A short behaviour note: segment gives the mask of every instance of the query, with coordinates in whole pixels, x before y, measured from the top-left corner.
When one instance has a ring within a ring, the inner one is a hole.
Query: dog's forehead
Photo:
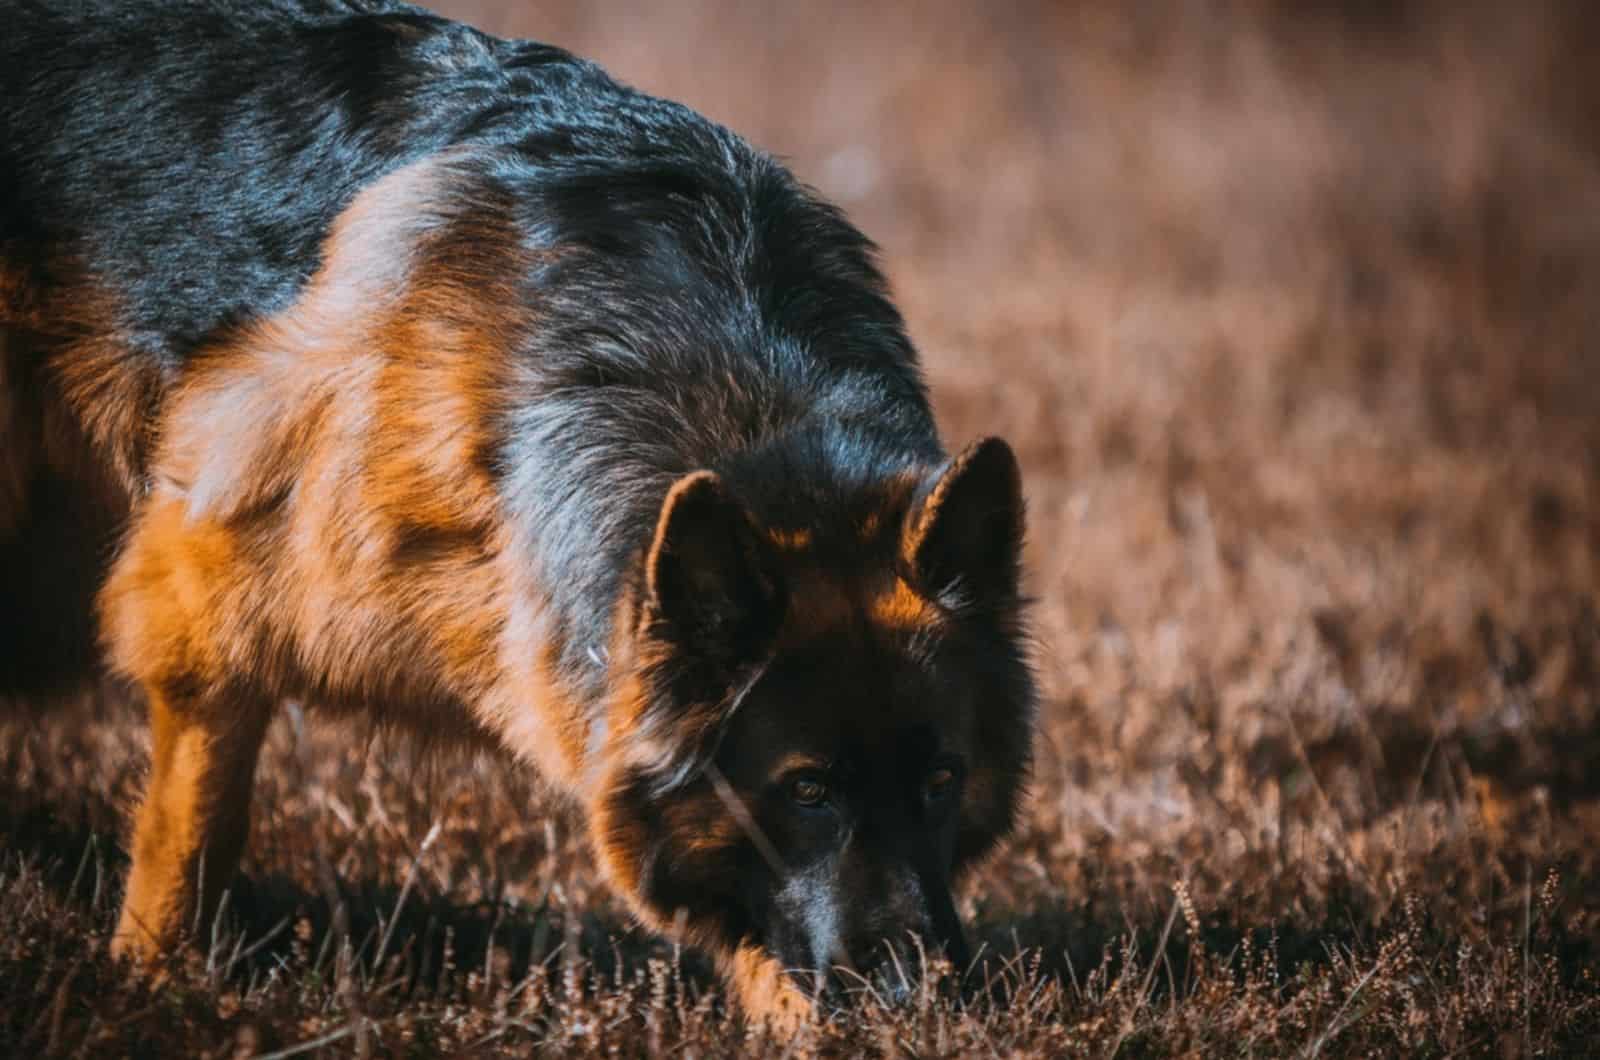
[[[880,760],[907,755],[922,758],[937,752],[964,753],[972,734],[977,695],[957,666],[941,665],[937,656],[911,640],[835,634],[817,639],[800,650],[777,657],[742,709],[741,728],[755,747],[770,749],[774,757],[806,752],[829,760],[860,753]]]

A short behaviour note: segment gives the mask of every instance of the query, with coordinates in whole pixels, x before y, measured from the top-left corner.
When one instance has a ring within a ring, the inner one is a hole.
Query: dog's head
[[[595,807],[598,846],[609,871],[653,923],[680,928],[733,964],[745,994],[875,979],[893,994],[918,966],[913,937],[959,966],[968,958],[951,892],[960,875],[1011,828],[1028,760],[1034,690],[1026,659],[1018,578],[1024,518],[1018,467],[1006,444],[989,438],[944,465],[885,484],[869,505],[835,515],[851,524],[844,530],[760,525],[718,475],[700,471],[680,479],[667,495],[619,640],[604,782]]]

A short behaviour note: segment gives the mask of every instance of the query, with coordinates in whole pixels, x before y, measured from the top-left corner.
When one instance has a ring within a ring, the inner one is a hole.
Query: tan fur
[[[943,624],[944,616],[937,606],[916,591],[902,578],[895,576],[870,597],[867,604],[867,613],[872,621],[886,630],[901,633],[922,633],[937,629]]]
[[[735,986],[741,1005],[745,1011],[764,1021],[773,1032],[781,1036],[791,1035],[815,1018],[815,1010],[810,998],[775,958],[754,946],[745,946],[738,949],[727,962],[727,972]]]
[[[530,323],[476,289],[496,277],[458,274],[428,247],[451,204],[451,159],[446,155],[400,171],[363,192],[332,231],[320,271],[286,314],[257,324],[205,355],[168,400],[150,494],[136,509],[125,546],[102,596],[106,640],[115,666],[143,684],[162,716],[150,787],[134,838],[138,901],[117,935],[121,948],[146,953],[171,942],[195,905],[185,882],[197,834],[212,849],[207,868],[225,879],[245,833],[247,798],[201,809],[205,777],[225,745],[194,735],[220,717],[253,717],[285,698],[381,717],[441,741],[501,742],[559,784],[575,785],[586,734],[555,673],[537,615],[517,615],[536,594],[522,563],[512,561],[485,454],[505,339]],[[511,245],[492,214],[450,221],[473,225],[479,260]]]
[[[191,923],[208,924],[247,838],[253,770],[268,716],[263,704],[224,715],[193,710],[179,699],[151,691],[149,701],[152,744],[152,778],[136,820],[132,867],[114,941],[120,952],[155,954],[173,942],[178,933]]]
[[[57,283],[46,293],[28,284],[24,271],[0,258],[0,535],[23,524],[30,485],[43,470],[70,479],[94,496],[104,510],[120,516],[139,489],[161,387],[158,370],[136,354],[119,321],[117,303],[109,288],[78,263],[64,259],[50,264]]]
[[[0,390],[21,386],[24,357],[35,353],[43,359],[30,383],[43,400],[34,404],[35,419],[23,425],[21,400],[13,393],[12,409],[0,413],[0,432],[12,425],[11,440],[30,439],[7,463],[20,467],[29,459],[43,459],[52,470],[80,477],[91,467],[99,478],[104,468],[122,497],[133,496],[140,488],[162,384],[159,372],[147,358],[140,357],[120,324],[118,302],[108,286],[78,262],[61,260],[50,263],[57,282],[45,293],[27,284],[23,272],[0,261],[0,335],[10,336],[0,340]]]
[[[814,536],[810,530],[805,528],[785,529],[775,529],[767,530],[767,537],[777,548],[794,552],[803,552],[812,547]]]

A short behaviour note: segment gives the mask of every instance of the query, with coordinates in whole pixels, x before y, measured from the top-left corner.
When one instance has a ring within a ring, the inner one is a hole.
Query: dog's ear
[[[676,480],[664,500],[646,563],[647,616],[652,631],[671,640],[689,658],[698,662],[732,664],[754,660],[766,651],[782,619],[783,591],[772,554],[745,508],[729,495],[721,478],[712,471],[697,471]]]
[[[992,436],[971,444],[924,485],[905,520],[901,552],[911,581],[923,594],[953,608],[1004,604],[1014,601],[1018,592],[1024,520],[1020,470],[1011,448],[1001,439]]]

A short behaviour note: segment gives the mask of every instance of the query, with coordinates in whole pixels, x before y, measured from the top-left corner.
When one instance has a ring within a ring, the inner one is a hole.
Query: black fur
[[[563,679],[594,715],[588,739],[602,742],[612,624],[635,603],[645,634],[677,649],[640,664],[649,700],[683,712],[645,711],[634,736],[679,728],[659,759],[620,766],[609,797],[613,829],[653,836],[672,798],[704,800],[718,771],[755,798],[752,811],[801,870],[790,879],[746,841],[698,875],[662,840],[640,846],[636,876],[649,908],[693,907],[725,954],[745,942],[817,967],[841,956],[866,966],[882,937],[904,928],[929,933],[963,955],[950,881],[1011,826],[1027,766],[1033,687],[1022,644],[1018,571],[1023,509],[1013,456],[1002,443],[987,443],[947,466],[914,354],[864,236],[771,158],[684,107],[621,87],[592,64],[543,44],[498,40],[409,6],[374,0],[277,0],[267,3],[0,0],[0,282],[0,295],[94,286],[111,292],[118,349],[157,379],[149,400],[245,325],[286,311],[316,272],[331,226],[361,190],[405,165],[452,148],[452,208],[508,210],[527,271],[492,296],[525,302],[538,325],[505,339],[522,386],[495,405],[494,450],[485,453],[515,545],[535,568]],[[116,539],[116,526],[92,521],[61,539],[84,557],[70,579],[33,569],[42,541],[96,506],[50,470],[26,484],[32,520],[0,519],[0,694],[31,689],[86,664],[93,635],[88,602]],[[930,624],[959,628],[931,651],[921,628],[835,631],[766,670],[786,599],[764,531],[805,532],[808,562],[838,583],[875,592],[907,583],[943,610]],[[6,439],[9,387],[28,387],[52,338],[24,332],[22,307],[0,303],[0,443]],[[836,804],[796,807],[769,776],[792,746],[828,761]],[[714,472],[683,496],[683,526],[665,525],[666,560],[645,564],[668,489],[695,470]],[[927,793],[924,778],[960,767],[974,790],[964,808]],[[480,249],[449,217],[427,251],[471,262]],[[972,760],[951,766],[938,719],[961,718]],[[800,928],[843,887],[854,897],[823,927]],[[682,724],[694,708],[716,708],[714,723]],[[908,560],[900,521],[922,532]],[[135,497],[110,504],[113,522]]]
[[[668,482],[699,466],[721,470],[757,517],[781,520],[787,511],[848,507],[853,493],[898,467],[926,466],[942,456],[912,350],[863,236],[768,156],[686,108],[618,85],[593,64],[541,43],[499,40],[404,4],[329,0],[236,4],[0,2],[0,169],[0,259],[41,271],[82,260],[113,281],[136,352],[169,373],[244,322],[285,309],[313,272],[329,225],[360,189],[391,170],[452,145],[477,145],[482,190],[509,195],[530,248],[564,252],[527,285],[542,327],[520,356],[535,367],[538,385],[514,411],[507,449],[494,455],[505,493],[544,568],[574,675],[595,674],[587,654],[605,635],[626,557],[640,547]]]

